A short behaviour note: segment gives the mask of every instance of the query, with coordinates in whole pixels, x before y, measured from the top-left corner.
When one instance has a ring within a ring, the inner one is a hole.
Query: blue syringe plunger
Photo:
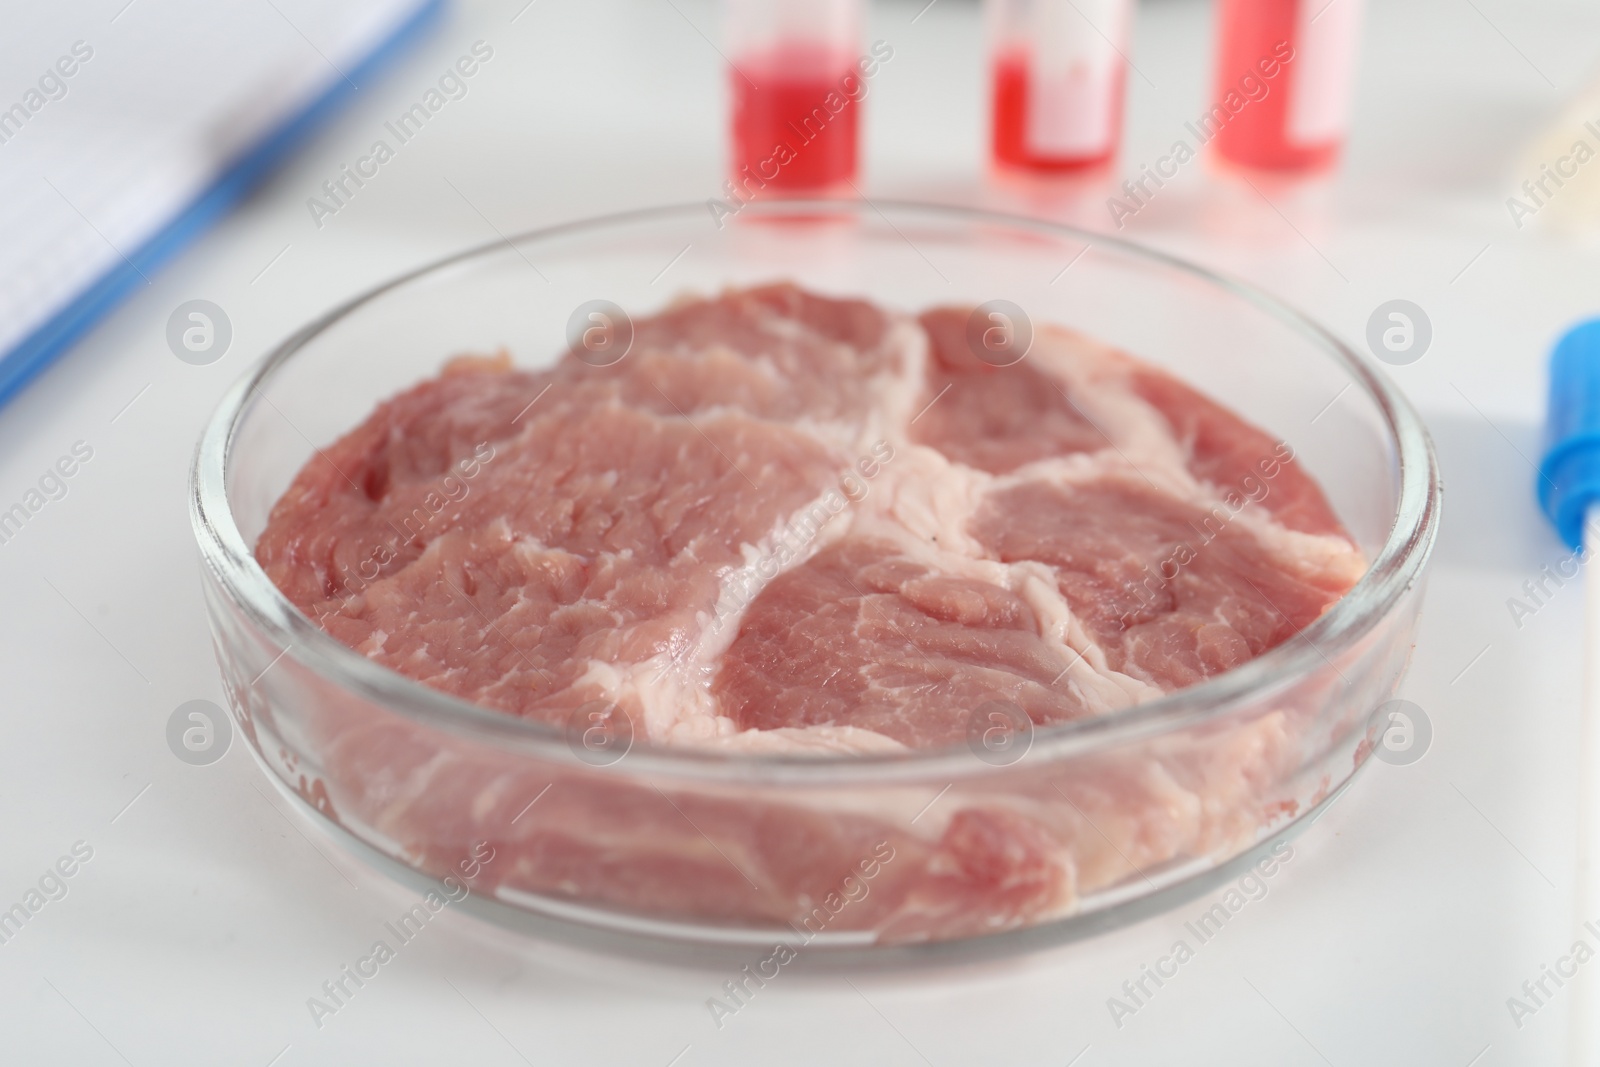
[[[1547,448],[1540,468],[1537,488],[1540,504],[1563,540],[1574,549],[1581,548],[1585,516],[1591,504],[1600,501],[1600,318],[1575,325],[1558,341],[1550,360],[1546,434]]]

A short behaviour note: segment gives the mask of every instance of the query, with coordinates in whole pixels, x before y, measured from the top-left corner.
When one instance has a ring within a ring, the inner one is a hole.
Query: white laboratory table
[[[319,1028],[306,1001],[415,898],[303,819],[268,784],[241,742],[209,767],[179,762],[164,739],[168,715],[188,699],[223,700],[204,617],[184,492],[192,446],[221,391],[272,344],[313,315],[393,273],[495,235],[616,210],[714,196],[721,182],[724,86],[714,6],[702,0],[489,0],[463,3],[248,203],[153,280],[0,415],[0,506],[14,502],[79,441],[94,454],[0,554],[0,907],[22,897],[63,855],[93,851],[19,935],[0,946],[0,1062],[22,1064],[438,1064],[1032,1064],[1503,1065],[1557,1063],[1567,1018],[1562,992],[1515,1020],[1506,1001],[1569,949],[1581,594],[1569,583],[1518,627],[1505,602],[1563,552],[1531,503],[1545,354],[1563,326],[1600,310],[1594,246],[1513,223],[1504,205],[1525,141],[1583,87],[1600,55],[1600,10],[1519,0],[1372,0],[1366,25],[1352,141],[1338,180],[1313,187],[1250,189],[1194,164],[1128,223],[1126,234],[1262,284],[1360,344],[1370,311],[1391,298],[1414,300],[1432,320],[1433,344],[1421,361],[1389,371],[1428,419],[1446,470],[1446,507],[1413,668],[1402,692],[1428,714],[1434,739],[1419,763],[1368,765],[1253,902],[1133,1015],[1114,1020],[1107,1002],[1212,902],[1205,898],[1109,934],[1029,953],[892,968],[792,967],[719,1028],[706,1007],[730,968],[684,955],[627,956],[569,939],[515,934],[449,909]],[[963,0],[886,0],[873,6],[870,32],[895,48],[867,99],[867,194],[986,204],[1109,226],[1102,192],[1042,198],[985,182],[979,12]],[[1211,5],[1187,0],[1146,0],[1135,28],[1125,167],[1159,157],[1206,102]],[[470,88],[335,216],[315,224],[305,200],[477,39],[496,51]],[[234,327],[230,351],[208,367],[179,362],[164,342],[168,314],[191,298],[222,306]],[[84,23],[108,21],[121,0],[84,0]]]

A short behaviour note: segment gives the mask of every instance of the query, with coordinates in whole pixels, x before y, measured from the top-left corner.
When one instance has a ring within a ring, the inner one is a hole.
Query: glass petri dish
[[[267,773],[311,812],[374,854],[428,878],[467,877],[487,912],[636,937],[769,946],[779,940],[835,949],[1070,936],[1100,930],[1186,898],[1258,854],[1338,793],[1375,748],[1378,709],[1393,696],[1407,667],[1440,506],[1440,473],[1425,429],[1395,387],[1327,330],[1254,288],[1113,237],[1030,219],[938,205],[877,201],[761,201],[742,206],[678,205],[543,229],[468,250],[411,272],[346,302],[285,340],[228,392],[197,445],[190,499],[214,641],[233,716]],[[272,506],[314,451],[359,424],[382,399],[435,374],[449,355],[506,349],[521,368],[548,366],[566,349],[573,311],[603,299],[637,319],[679,296],[777,280],[910,312],[936,305],[1010,300],[1036,322],[1064,325],[1171,372],[1293,448],[1371,563],[1359,583],[1295,638],[1205,683],[1105,716],[1030,729],[1001,758],[971,745],[874,755],[818,756],[734,754],[652,744],[643,736],[601,738],[479,707],[390,671],[332,639],[269,582],[251,551]]]

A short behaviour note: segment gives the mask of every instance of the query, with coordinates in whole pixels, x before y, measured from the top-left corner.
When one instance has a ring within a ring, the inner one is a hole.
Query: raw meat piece
[[[1039,560],[1055,567],[1062,592],[1075,613],[1092,630],[1111,667],[1169,691],[1191,685],[1244,662],[1290,638],[1314,620],[1347,588],[1339,576],[1301,575],[1295,561],[1280,559],[1250,531],[1232,523],[1208,534],[1205,510],[1161,493],[1133,476],[1114,476],[1083,486],[1055,486],[1040,482],[1024,483],[992,494],[974,520],[974,535],[1002,561]]]
[[[1035,723],[1057,723],[1089,712],[1071,692],[1051,687],[1071,661],[1040,638],[1038,621],[1027,601],[1007,589],[971,578],[940,575],[896,552],[891,544],[849,538],[769,584],[744,617],[738,638],[727,652],[713,688],[721,707],[743,730],[844,724],[883,734],[913,748],[957,743],[964,738],[974,709],[988,701],[1005,698],[1024,708]]]
[[[1359,578],[1365,562],[1289,449],[1171,377],[1070,332],[1040,326],[1026,360],[994,368],[966,351],[967,308],[938,308],[915,319],[777,284],[678,304],[637,324],[630,354],[615,366],[593,367],[571,353],[546,372],[514,371],[505,357],[459,358],[311,459],[274,509],[255,551],[271,580],[332,635],[371,658],[438,689],[510,714],[565,726],[578,707],[604,701],[632,721],[639,743],[768,755],[883,753],[961,746],[977,708],[1004,700],[1039,727],[1112,713],[1223,672],[1295,637]],[[500,857],[487,877],[500,888],[673,919],[799,925],[874,848],[893,852],[860,902],[826,916],[831,931],[868,930],[886,941],[964,936],[1064,915],[1079,897],[1166,864],[1236,846],[1285,807],[1268,793],[1293,769],[1303,718],[1285,705],[1181,743],[1164,739],[1062,766],[1018,764],[1001,780],[961,782],[933,807],[918,790],[848,795],[702,788],[558,766],[458,741],[389,714],[335,707],[320,719],[319,754],[337,813],[398,843],[425,869],[449,870],[474,840],[493,841]]]
[[[331,633],[388,666],[488,706],[532,716],[576,682],[589,661],[636,662],[687,640],[697,614],[712,611],[719,595],[717,572],[738,563],[737,545],[762,540],[779,520],[827,488],[835,464],[813,439],[735,414],[708,416],[697,425],[625,408],[588,409],[552,395],[514,440],[501,442],[439,515],[431,516],[426,499],[451,496],[440,477],[393,483],[384,498],[374,502],[330,468],[319,472],[330,498],[322,514],[341,508],[335,541],[310,547],[326,564],[323,578],[360,573],[361,563],[384,551],[379,575],[354,594],[317,598],[307,608]],[[415,536],[401,538],[410,516],[426,516]],[[356,465],[342,471],[358,484],[369,467]],[[566,710],[594,693],[555,701]],[[663,477],[660,457],[671,456],[671,477]],[[343,457],[331,449],[328,468]]]

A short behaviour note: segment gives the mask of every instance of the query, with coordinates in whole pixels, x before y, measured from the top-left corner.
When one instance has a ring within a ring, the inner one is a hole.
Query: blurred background
[[[784,125],[783,105],[740,97],[760,62],[762,5],[691,0],[227,0],[66,0],[0,5],[0,396],[0,511],[21,504],[27,521],[0,527],[0,905],[20,896],[79,841],[93,851],[64,894],[0,949],[0,1045],[16,1063],[778,1063],[1431,1063],[1479,1065],[1556,1062],[1568,1008],[1555,985],[1530,1016],[1507,1006],[1568,949],[1581,598],[1572,589],[1520,620],[1506,602],[1564,552],[1532,502],[1547,352],[1564,329],[1599,312],[1600,7],[1556,0],[1371,0],[1252,5],[1241,0],[1077,0],[1048,18],[1019,5],[917,0],[813,5],[816,21],[845,25],[849,56],[879,58],[851,115],[860,128],[853,161],[810,177],[838,195],[987,206],[1116,233],[1259,284],[1375,356],[1426,416],[1446,469],[1446,515],[1414,667],[1403,692],[1432,718],[1432,748],[1412,766],[1377,765],[1306,834],[1267,896],[1134,1018],[1117,1020],[1106,1005],[1204,902],[1097,939],[1014,959],[845,975],[804,967],[720,1029],[704,1008],[728,975],[692,957],[639,961],[509,935],[451,914],[335,1020],[314,1027],[304,1005],[356,937],[406,901],[405,892],[321,838],[262,783],[242,744],[208,767],[174,760],[161,731],[183,701],[222,698],[200,601],[184,489],[193,443],[222,391],[273,345],[346,297],[447,253],[541,226],[669,202],[722,203],[762,129]],[[1287,81],[1273,81],[1238,111],[1245,136],[1229,154],[1193,130],[1258,58],[1260,8],[1289,19],[1319,90],[1298,120]],[[1016,41],[1035,43],[1010,81],[1011,141],[995,141],[997,89]],[[1385,349],[1381,336],[1397,300],[1422,345]],[[59,492],[35,490],[64,454],[82,460]],[[737,107],[766,110],[748,138],[734,136]],[[1040,113],[1046,85],[1064,86],[1062,111]]]

